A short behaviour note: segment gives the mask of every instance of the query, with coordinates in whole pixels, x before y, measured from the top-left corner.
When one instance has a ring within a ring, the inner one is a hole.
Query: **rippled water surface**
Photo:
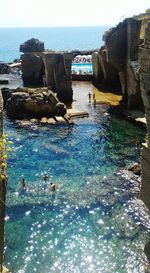
[[[122,170],[130,164],[138,160],[141,144],[144,138],[145,132],[136,126],[109,114],[107,105],[98,105],[94,108],[92,104],[88,103],[88,93],[92,86],[87,83],[74,83],[74,98],[76,107],[89,112],[89,118],[76,119],[74,125],[40,126],[29,126],[23,127],[5,118],[5,129],[10,139],[14,141],[14,151],[10,156],[8,162],[8,170],[9,180],[7,196],[7,212],[5,230],[6,247],[5,252],[5,263],[13,272],[22,273],[48,273],[52,272],[59,273],[144,273],[144,267],[146,260],[143,251],[144,245],[148,238],[149,227],[149,215],[143,203],[137,199],[139,184],[137,177],[130,177]],[[23,175],[29,187],[26,191],[21,189],[19,181]],[[50,181],[55,181],[58,185],[57,191],[53,194],[49,188]],[[49,180],[45,183],[42,178],[45,172],[49,175]]]

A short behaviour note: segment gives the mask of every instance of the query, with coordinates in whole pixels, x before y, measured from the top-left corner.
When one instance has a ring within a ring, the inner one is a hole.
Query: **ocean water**
[[[150,219],[149,214],[142,201],[137,199],[139,184],[137,177],[130,176],[122,170],[139,159],[141,145],[145,136],[145,131],[124,120],[109,113],[109,107],[104,104],[94,106],[88,102],[88,92],[92,90],[92,85],[88,83],[73,83],[75,108],[89,112],[89,118],[79,119],[74,120],[74,125],[38,126],[23,126],[5,117],[4,126],[9,139],[13,141],[14,150],[8,157],[8,174],[9,178],[6,205],[5,246],[5,263],[14,273],[52,273],[143,273],[147,262],[143,252],[144,246],[147,240],[150,229]],[[27,190],[21,190],[20,180],[23,175],[27,182]],[[50,192],[49,184],[53,181],[59,185],[55,193]],[[49,178],[47,182],[42,181],[44,173],[48,174]]]
[[[14,59],[19,58],[21,53],[19,52],[19,48],[20,44],[31,38],[37,38],[45,43],[45,49],[58,50],[71,50],[78,49],[83,50],[100,48],[102,44],[102,36],[106,30],[107,30],[111,27],[107,26],[98,26],[96,27],[64,27],[30,28],[0,28],[0,61],[9,62],[13,61]]]

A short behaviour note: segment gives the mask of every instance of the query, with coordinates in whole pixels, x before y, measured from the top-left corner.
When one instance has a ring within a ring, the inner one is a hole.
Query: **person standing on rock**
[[[91,102],[91,93],[89,92],[88,94],[89,102]]]
[[[95,93],[93,93],[93,103],[96,98],[95,97]]]

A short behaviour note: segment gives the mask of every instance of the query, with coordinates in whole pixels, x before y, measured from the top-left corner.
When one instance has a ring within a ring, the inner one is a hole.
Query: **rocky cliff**
[[[145,34],[145,39],[143,44],[140,48],[139,58],[140,60],[140,84],[141,92],[145,108],[146,119],[147,125],[147,142],[143,145],[142,154],[142,184],[140,197],[146,204],[149,208],[150,210],[150,23],[149,23],[146,29]]]
[[[116,27],[112,28],[105,33],[103,37],[104,42],[104,46],[97,52],[97,55],[93,54],[94,71],[94,75],[96,82],[100,83],[104,83],[116,84],[120,82],[122,91],[123,101],[129,109],[143,109],[143,102],[141,96],[139,74],[139,61],[138,57],[139,47],[140,43],[142,42],[140,37],[141,27],[141,21],[133,18],[126,18],[123,22],[119,23]]]
[[[0,175],[0,272],[2,272],[3,259],[4,251],[4,226],[5,210],[5,206],[6,188],[6,177],[7,176],[3,175],[3,170],[2,166],[3,160],[3,124],[3,101],[1,91],[0,93],[0,145],[0,162],[1,166]]]

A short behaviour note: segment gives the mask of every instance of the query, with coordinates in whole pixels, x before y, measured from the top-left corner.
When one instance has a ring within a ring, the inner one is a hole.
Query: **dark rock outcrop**
[[[102,47],[98,52],[94,52],[92,55],[93,70],[94,80],[96,84],[100,84],[109,85],[118,86],[119,80],[119,75],[117,69],[112,64],[107,61],[107,51],[105,47]]]
[[[0,63],[0,74],[8,74],[12,71],[11,70],[8,64]]]
[[[14,118],[21,119],[25,117],[32,117],[39,118],[44,116],[47,117],[51,117],[55,115],[58,116],[64,116],[66,113],[66,108],[64,104],[60,102],[59,101],[57,97],[52,91],[47,88],[39,88],[35,89],[23,88],[18,88],[14,90],[8,89],[3,90],[2,89],[5,102],[5,107],[7,112],[10,117]]]
[[[29,54],[31,53],[26,53],[22,55],[21,56],[22,64],[21,62],[22,77],[24,84],[24,86],[42,86],[43,84],[43,75],[45,74],[43,61],[40,53],[35,53]]]
[[[44,47],[44,43],[40,41],[37,39],[31,38],[33,39],[28,40],[24,43],[20,45],[20,52],[26,53],[37,52],[41,52],[45,51]]]

